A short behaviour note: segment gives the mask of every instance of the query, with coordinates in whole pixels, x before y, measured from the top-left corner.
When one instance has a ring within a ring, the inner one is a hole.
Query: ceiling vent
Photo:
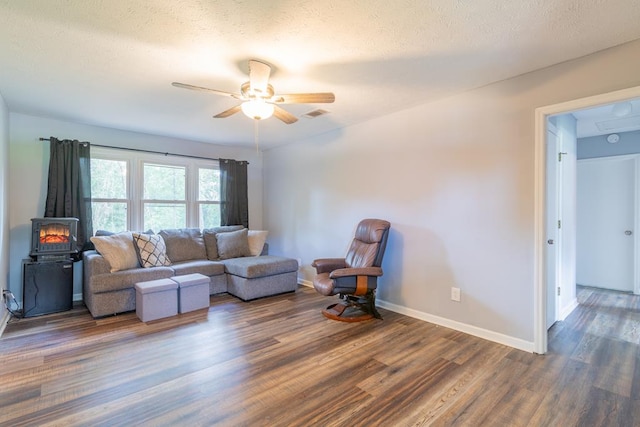
[[[329,111],[322,109],[317,109],[312,111],[311,111],[302,115],[302,117],[308,118],[309,119],[313,119],[318,117],[329,113]]]
[[[640,116],[631,116],[622,118],[596,122],[596,125],[599,130],[604,132],[617,131],[623,131],[626,129],[637,129],[640,125]]]

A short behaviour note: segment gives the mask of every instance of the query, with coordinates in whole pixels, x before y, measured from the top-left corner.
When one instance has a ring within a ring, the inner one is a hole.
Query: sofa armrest
[[[344,268],[335,270],[331,272],[329,277],[333,279],[352,276],[372,276],[379,277],[383,275],[382,267],[364,267],[362,268]]]
[[[318,259],[314,260],[311,266],[315,268],[318,274],[329,272],[338,269],[346,267],[346,260],[343,258],[326,258],[324,259]]]
[[[85,278],[100,274],[110,273],[110,265],[106,259],[95,250],[92,250],[83,252],[83,270]]]

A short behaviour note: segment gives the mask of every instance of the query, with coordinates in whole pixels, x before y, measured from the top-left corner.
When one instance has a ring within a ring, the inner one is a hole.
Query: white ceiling
[[[627,102],[623,102],[576,111],[572,113],[577,120],[577,138],[587,137],[640,130],[640,99],[634,99]]]
[[[229,0],[0,0],[0,91],[11,111],[78,122],[215,143],[254,145],[254,128],[251,120],[239,113],[223,120],[212,116],[235,105],[232,98],[174,88],[169,83],[177,81],[236,93],[246,78],[248,59],[260,59],[273,65],[271,82],[278,93],[334,91],[335,104],[284,106],[297,117],[319,107],[329,110],[330,114],[287,125],[273,118],[260,122],[260,143],[263,149],[296,141],[544,67],[640,38],[640,0],[538,0],[516,1],[492,0],[314,0],[233,1]]]

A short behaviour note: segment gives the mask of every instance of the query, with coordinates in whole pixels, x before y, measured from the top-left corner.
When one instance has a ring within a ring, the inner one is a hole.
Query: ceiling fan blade
[[[292,114],[287,111],[276,105],[274,105],[274,111],[273,115],[280,120],[287,124],[291,124],[296,122],[298,119]]]
[[[219,95],[231,97],[241,100],[242,98],[240,95],[233,93],[218,90],[197,86],[182,83],[178,82],[171,82],[172,86],[179,88],[187,89],[191,90],[200,91],[211,92]]]
[[[303,103],[333,103],[335,100],[335,94],[328,92],[326,93],[308,93],[286,94],[279,94],[274,96],[271,100],[271,102],[286,104]]]
[[[249,60],[249,74],[250,88],[256,95],[261,96],[261,95],[266,96],[267,92],[267,87],[271,70],[271,68],[268,64],[255,60]]]
[[[241,111],[241,105],[243,104],[239,104],[212,117],[217,118],[225,118],[230,116],[240,111]]]

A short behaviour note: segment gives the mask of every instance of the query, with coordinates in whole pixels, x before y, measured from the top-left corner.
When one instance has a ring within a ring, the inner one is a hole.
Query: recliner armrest
[[[346,268],[346,263],[345,258],[326,258],[324,259],[317,259],[313,261],[312,265],[316,270],[318,274],[329,272],[337,269]]]
[[[343,277],[354,276],[374,276],[379,277],[383,275],[382,267],[363,267],[361,268],[347,268],[337,269],[331,272],[329,278],[335,279]]]

